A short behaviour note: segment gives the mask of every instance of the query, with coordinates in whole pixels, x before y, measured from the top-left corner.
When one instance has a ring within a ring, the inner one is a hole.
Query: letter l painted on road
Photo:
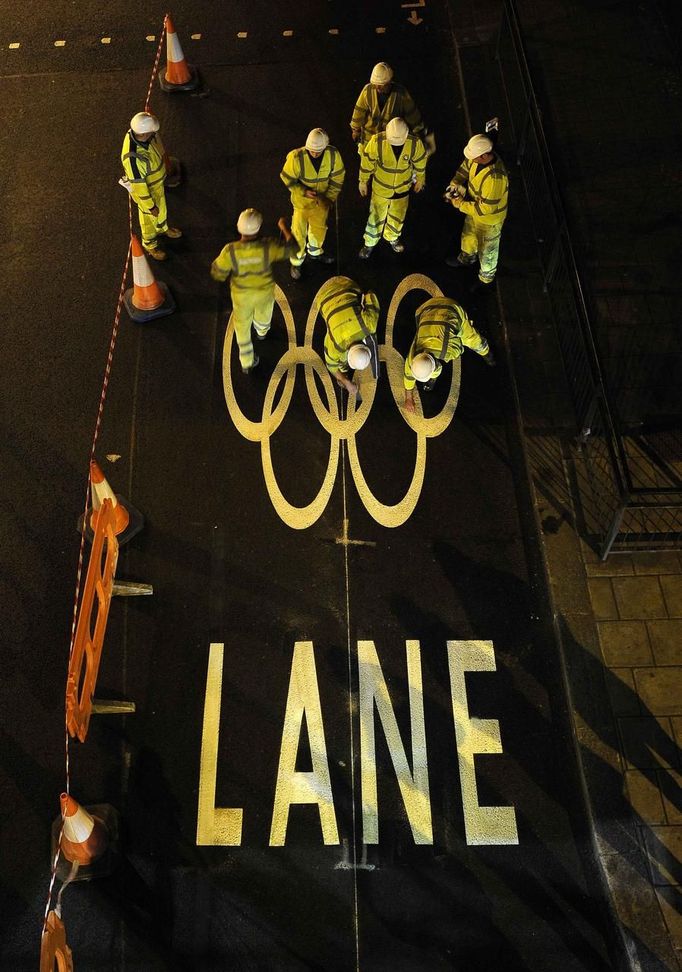
[[[205,699],[200,766],[197,832],[197,845],[202,846],[210,845],[237,846],[241,844],[243,809],[217,808],[215,804],[222,682],[224,643],[212,643],[210,647]]]

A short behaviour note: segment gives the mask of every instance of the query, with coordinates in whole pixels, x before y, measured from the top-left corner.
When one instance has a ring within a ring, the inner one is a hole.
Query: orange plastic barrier
[[[75,638],[68,671],[66,693],[66,719],[68,731],[71,737],[77,736],[81,742],[85,742],[92,710],[92,699],[96,684],[111,600],[119,546],[115,533],[116,527],[116,514],[111,500],[105,498],[96,515],[91,553],[76,628]]]
[[[67,945],[64,925],[55,911],[51,910],[48,914],[41,940],[40,965],[40,972],[73,972],[74,968],[71,949]]]

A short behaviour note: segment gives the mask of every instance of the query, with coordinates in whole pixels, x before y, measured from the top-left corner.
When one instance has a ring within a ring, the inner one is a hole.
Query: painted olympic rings
[[[417,444],[414,469],[410,484],[403,498],[397,504],[385,505],[374,495],[363,474],[357,448],[356,437],[368,418],[376,393],[376,381],[362,373],[362,402],[357,407],[352,397],[347,400],[347,414],[345,418],[340,414],[334,382],[322,360],[312,347],[313,331],[319,315],[318,292],[315,296],[308,315],[303,346],[297,346],[294,319],[286,296],[279,286],[275,287],[275,298],[284,319],[288,340],[288,349],[277,364],[266,390],[260,422],[248,419],[238,405],[233,385],[231,369],[234,322],[231,314],[226,333],[223,351],[223,385],[228,412],[236,428],[245,439],[260,443],[263,472],[270,500],[281,519],[292,529],[306,529],[317,521],[327,506],[337,475],[341,440],[347,441],[350,468],[357,491],[366,509],[379,524],[391,528],[398,527],[410,517],[417,505],[423,484],[426,465],[426,440],[442,434],[451,423],[458,400],[461,376],[461,359],[453,360],[451,382],[446,402],[440,412],[430,418],[423,417],[419,396],[415,396],[416,411],[412,415],[401,408],[404,395],[403,377],[404,359],[393,345],[394,324],[401,301],[412,290],[421,290],[430,296],[442,296],[442,292],[430,278],[421,274],[412,274],[403,279],[395,290],[387,313],[385,343],[379,346],[379,357],[386,365],[391,392],[402,418],[416,434]],[[329,460],[322,484],[313,501],[302,507],[293,506],[282,493],[274,469],[269,442],[286,416],[293,394],[296,372],[298,365],[303,366],[307,390],[315,417],[330,436]],[[325,402],[315,381],[316,373],[322,386]],[[284,388],[277,404],[273,406],[283,380]]]

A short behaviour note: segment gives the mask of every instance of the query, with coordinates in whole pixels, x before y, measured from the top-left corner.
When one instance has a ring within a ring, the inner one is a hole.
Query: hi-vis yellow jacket
[[[434,297],[423,303],[416,311],[417,331],[405,361],[404,372],[404,387],[408,390],[415,388],[415,380],[411,366],[413,360],[416,355],[425,352],[431,354],[437,361],[446,362],[459,358],[466,346],[482,356],[489,352],[488,342],[475,329],[466,312],[455,300],[445,297]]]
[[[336,277],[327,282],[321,289],[318,295],[319,310],[327,328],[324,344],[325,362],[329,371],[333,373],[345,369],[348,350],[352,345],[361,342],[370,334],[376,334],[379,315],[379,303],[375,292],[363,293],[356,283],[347,277]]]
[[[229,276],[232,295],[247,291],[267,291],[274,287],[272,268],[273,263],[290,259],[297,251],[299,246],[295,239],[283,243],[274,238],[260,238],[255,240],[230,242],[226,245],[212,264],[211,275],[214,280],[223,281]]]
[[[393,145],[389,144],[384,131],[371,138],[362,156],[359,180],[361,185],[367,183],[371,176],[373,179],[372,192],[385,198],[407,195],[412,186],[414,173],[414,186],[420,189],[424,186],[427,155],[421,139],[414,135],[409,135],[404,145],[399,147],[400,151],[397,160]]]
[[[504,222],[507,214],[508,200],[508,176],[505,164],[496,155],[490,163],[482,165],[464,158],[450,184],[458,186],[466,191],[466,200],[457,207],[459,211],[486,225],[493,225]]]
[[[335,147],[329,145],[318,160],[320,165],[317,169],[305,147],[296,149],[288,153],[280,177],[290,193],[293,207],[302,206],[308,198],[305,194],[305,189],[312,189],[331,203],[335,201],[341,190],[345,176],[345,168],[339,152]]]
[[[403,118],[412,132],[420,136],[424,135],[424,125],[418,108],[409,92],[400,84],[392,82],[391,91],[380,109],[378,93],[375,87],[370,83],[364,86],[357,100],[350,124],[352,131],[361,131],[361,142],[365,145],[374,134],[384,131],[389,121],[397,117]]]
[[[165,151],[160,138],[156,132],[149,141],[144,143],[136,140],[133,132],[129,130],[124,139],[121,156],[124,172],[129,184],[130,193],[140,209],[146,212],[158,205],[157,200],[164,195],[164,182],[166,171],[164,159]]]

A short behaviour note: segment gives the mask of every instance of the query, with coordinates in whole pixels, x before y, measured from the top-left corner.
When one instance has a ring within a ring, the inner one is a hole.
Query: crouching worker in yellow
[[[247,209],[240,214],[237,224],[240,240],[226,245],[212,264],[211,275],[214,280],[223,281],[230,277],[230,288],[236,337],[239,350],[240,365],[245,374],[250,372],[259,364],[259,358],[254,352],[251,334],[252,324],[258,340],[263,340],[269,331],[273,312],[275,285],[272,270],[273,263],[290,259],[299,247],[289,230],[283,217],[279,219],[278,225],[285,238],[284,244],[275,238],[261,238],[262,215],[254,209]]]
[[[368,259],[382,236],[397,254],[405,250],[400,238],[408,208],[410,191],[419,192],[424,188],[427,155],[421,139],[409,133],[408,125],[402,118],[393,118],[388,124],[385,131],[372,136],[362,157],[359,179],[359,192],[364,197],[368,192],[368,181],[372,179],[369,215],[364,234],[364,244],[359,253],[359,258]]]
[[[375,337],[379,318],[379,303],[375,292],[363,293],[359,286],[350,278],[339,276],[331,279],[322,287],[318,295],[320,313],[326,325],[326,333],[324,343],[325,364],[337,383],[353,397],[358,397],[358,386],[349,376],[351,371],[363,370],[371,364],[374,377],[378,377],[378,357]]]
[[[290,192],[293,208],[292,231],[296,239],[300,241],[300,250],[291,259],[291,277],[296,280],[301,278],[300,268],[306,256],[313,260],[318,260],[325,264],[332,264],[335,257],[323,254],[329,211],[341,191],[345,175],[345,169],[340,154],[336,148],[330,145],[327,133],[319,127],[309,133],[304,147],[293,150],[287,155],[280,178]]]
[[[415,411],[414,390],[417,381],[423,382],[423,391],[431,391],[445,363],[460,357],[466,347],[475,351],[487,365],[494,366],[495,360],[487,342],[474,327],[463,308],[452,299],[445,297],[434,297],[423,303],[416,311],[416,333],[406,359],[404,369],[405,407],[410,413]]]
[[[179,229],[168,226],[164,182],[166,178],[165,153],[159,134],[160,123],[155,116],[147,112],[139,112],[131,119],[130,128],[124,139],[121,156],[124,173],[121,183],[128,191],[138,207],[142,244],[146,252],[157,261],[164,261],[168,255],[159,245],[158,236],[165,236],[171,239],[181,238],[182,233]]]

